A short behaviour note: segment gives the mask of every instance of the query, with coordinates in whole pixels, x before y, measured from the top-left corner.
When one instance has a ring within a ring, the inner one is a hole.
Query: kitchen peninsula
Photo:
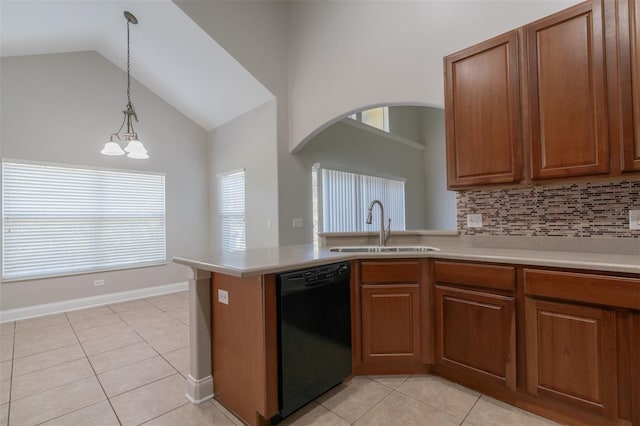
[[[250,425],[267,424],[278,412],[278,381],[276,311],[276,273],[348,260],[352,263],[351,288],[353,374],[435,373],[525,409],[559,420],[604,421],[613,424],[640,423],[640,372],[630,367],[640,361],[640,241],[636,239],[492,238],[407,232],[392,238],[392,244],[407,245],[407,241],[437,247],[439,251],[394,254],[336,253],[325,247],[309,245],[250,250],[239,253],[219,253],[208,259],[173,258],[174,262],[189,266],[190,336],[190,368],[186,396],[195,403],[215,397]],[[548,373],[547,369],[560,360],[556,350],[566,350],[579,378],[585,367],[591,369],[583,380]],[[401,296],[409,305],[399,305],[397,315],[376,322],[376,303],[385,303],[384,295]],[[326,238],[327,245],[355,245],[371,239],[371,235]],[[400,337],[398,342],[388,343],[381,338],[391,332]],[[475,356],[487,347],[492,349],[482,357]],[[549,341],[552,334],[567,342]],[[411,331],[387,329],[400,326]]]

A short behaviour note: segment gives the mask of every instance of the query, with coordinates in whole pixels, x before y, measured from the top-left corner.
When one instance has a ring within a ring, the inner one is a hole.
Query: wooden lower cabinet
[[[278,380],[276,298],[276,283],[274,274],[261,276],[240,278],[214,272],[212,279],[211,304],[211,363],[215,398],[247,424],[254,426],[262,425],[278,413]],[[228,296],[226,304],[218,299],[219,291],[226,291]]]
[[[617,381],[615,312],[604,308],[540,300],[528,297],[525,301],[527,362],[527,392],[541,399],[558,401],[608,417],[617,417]]]
[[[636,425],[640,425],[640,368],[637,367],[640,366],[640,312],[636,312],[630,316],[630,346],[631,350],[629,364],[631,367],[630,376],[630,386],[629,399],[630,415],[632,420],[632,424]]]
[[[479,380],[494,382],[503,385],[512,390],[516,389],[516,351],[515,328],[515,302],[513,297],[436,285],[434,293],[435,303],[436,345],[436,363],[469,376],[474,376]]]
[[[365,260],[356,262],[354,290],[352,299],[356,301],[352,318],[355,324],[353,345],[354,357],[354,374],[407,374],[426,373],[432,358],[432,333],[430,319],[430,288],[427,282],[430,273],[428,259],[395,259],[393,260]]]
[[[406,285],[395,285],[378,285],[362,286],[362,352],[363,362],[394,362],[419,362],[421,356],[420,345],[420,290],[418,284]]]

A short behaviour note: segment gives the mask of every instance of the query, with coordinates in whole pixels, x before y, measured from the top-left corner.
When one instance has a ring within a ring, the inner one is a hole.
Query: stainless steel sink
[[[332,252],[351,253],[403,253],[422,252],[439,251],[439,249],[431,246],[357,246],[353,247],[333,247],[328,250]]]

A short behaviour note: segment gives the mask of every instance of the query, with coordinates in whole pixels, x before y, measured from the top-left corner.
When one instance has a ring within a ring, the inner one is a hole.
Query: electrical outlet
[[[229,296],[228,291],[220,289],[218,289],[218,302],[221,303],[229,305]]]
[[[295,228],[302,228],[303,226],[303,219],[301,218],[293,218],[292,223],[292,227]]]
[[[467,227],[470,228],[480,228],[483,226],[482,219],[482,214],[468,214],[467,217]]]
[[[272,221],[269,217],[266,221],[266,228],[268,229],[272,229]]]
[[[105,280],[94,280],[93,285],[94,286],[98,287],[99,286],[104,286],[105,284]]]
[[[634,230],[640,230],[640,210],[629,210],[629,229]]]

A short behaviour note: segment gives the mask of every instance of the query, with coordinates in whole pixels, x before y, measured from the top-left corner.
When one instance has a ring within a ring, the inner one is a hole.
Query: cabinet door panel
[[[615,416],[617,400],[615,325],[615,317],[613,312],[598,308],[543,301],[527,298],[525,303],[527,359],[527,388],[529,392],[542,398],[558,400],[608,416]]]
[[[604,62],[603,24],[600,0],[593,0],[538,21],[525,27],[527,51],[531,171],[532,179],[540,179],[605,173],[609,172],[609,160]]]
[[[520,177],[520,142],[521,138],[519,81],[517,43],[517,33],[513,31],[480,44],[445,58],[446,90],[445,110],[446,114],[447,158],[448,182],[449,187],[458,187],[482,184],[518,182]]]
[[[515,303],[513,298],[485,293],[458,289],[438,285],[435,290],[436,312],[436,355],[438,363],[489,380],[503,384],[515,390],[515,324],[514,309]]]
[[[630,365],[636,367],[632,367],[630,380],[631,380],[630,404],[632,412],[632,424],[640,424],[640,368],[637,368],[640,363],[640,313],[636,313],[631,316],[630,337],[631,346],[632,350],[630,360]]]
[[[377,285],[375,286],[362,286],[362,343],[363,361],[379,362],[392,361],[420,361],[420,298],[418,285]]]
[[[620,85],[622,124],[622,171],[640,171],[640,0],[620,0],[618,6],[618,29]]]

